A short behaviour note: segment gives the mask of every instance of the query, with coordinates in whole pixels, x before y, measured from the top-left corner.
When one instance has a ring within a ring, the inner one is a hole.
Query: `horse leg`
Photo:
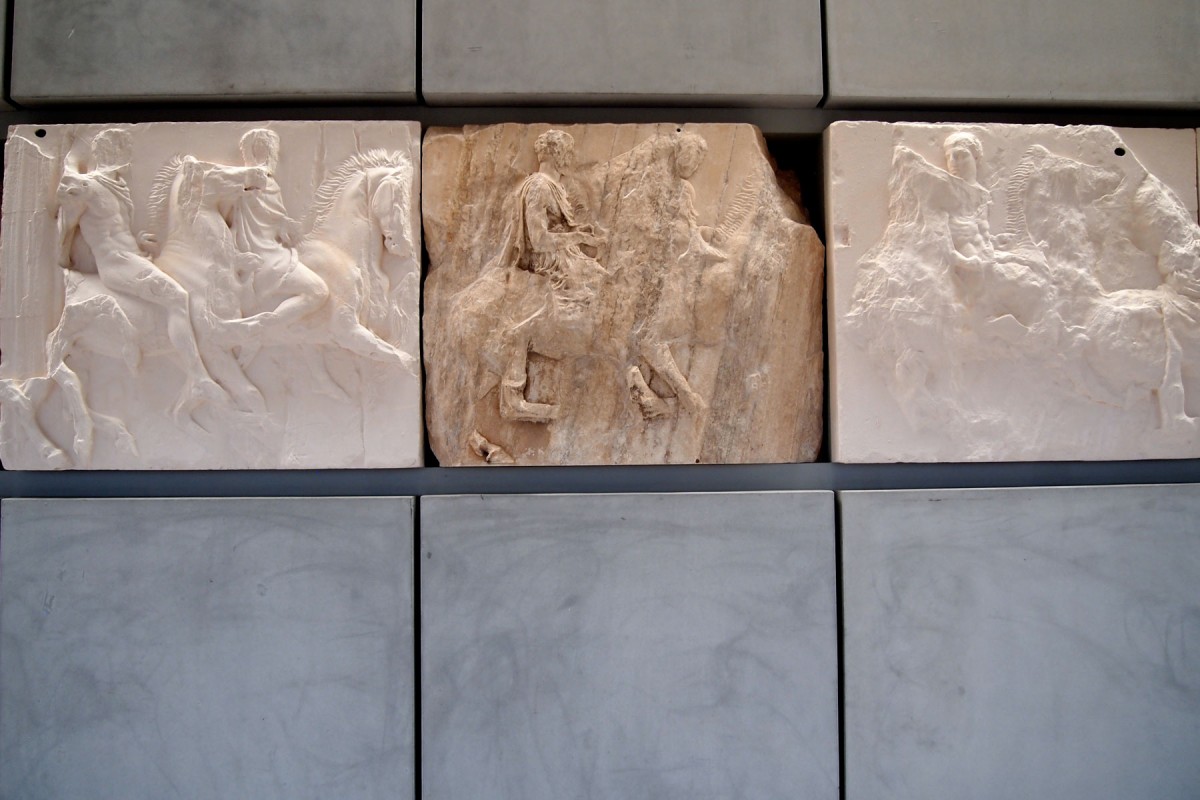
[[[511,349],[512,355],[508,362],[500,383],[499,411],[501,418],[516,421],[539,423],[547,423],[557,419],[560,407],[555,404],[534,403],[527,400],[524,394],[528,379],[528,355],[529,343],[527,339],[514,337]]]
[[[266,402],[261,393],[244,373],[237,360],[229,352],[213,343],[208,342],[206,336],[200,345],[203,357],[208,366],[209,373],[232,398],[239,409],[249,413],[266,413]]]
[[[92,413],[85,400],[82,384],[77,374],[66,365],[64,361],[60,361],[50,370],[50,376],[63,392],[66,403],[73,422],[74,434],[72,446],[75,466],[85,468],[90,466],[95,437]]]
[[[1166,357],[1162,382],[1156,393],[1160,417],[1160,427],[1166,429],[1182,426],[1196,427],[1196,420],[1187,416],[1185,391],[1182,374],[1182,349],[1174,333],[1167,324],[1164,316],[1163,324],[1166,348]]]
[[[168,338],[183,361],[185,377],[184,387],[172,411],[172,416],[179,420],[184,414],[188,415],[204,401],[223,403],[230,397],[210,374],[201,356],[189,309],[188,294],[179,285],[171,281],[168,285],[172,285],[179,291],[170,295],[164,306],[167,313],[167,328]]]
[[[307,373],[313,380],[313,390],[339,401],[350,402],[352,398],[345,390],[331,375],[326,364],[323,350],[318,346],[305,346],[301,348],[303,359],[307,367]]]
[[[76,432],[74,444],[77,466],[90,466],[97,431],[112,438],[117,450],[132,457],[138,456],[138,449],[131,433],[121,419],[94,411],[87,405],[81,381],[76,373],[61,360],[51,372],[51,377],[63,391],[74,422]],[[81,442],[81,432],[86,432],[86,442]]]
[[[0,438],[5,442],[15,442],[22,438],[33,441],[38,455],[50,469],[66,469],[72,465],[70,457],[53,443],[37,421],[36,413],[51,383],[46,378],[33,378],[24,382],[25,386],[20,386],[21,382],[13,379],[0,380],[0,399],[7,405],[0,415]],[[39,397],[35,398],[33,389],[37,390]]]
[[[671,413],[671,407],[661,398],[651,390],[640,367],[632,364],[628,369],[626,375],[626,384],[631,398],[638,406],[645,419],[656,419],[667,416]]]
[[[381,339],[360,323],[354,311],[349,305],[341,304],[334,311],[331,321],[331,335],[335,343],[358,355],[380,361],[399,361],[407,370],[415,372],[418,367],[416,358]]]
[[[695,416],[707,411],[707,404],[699,394],[694,391],[680,370],[667,343],[658,341],[643,342],[639,349],[642,356],[656,373],[663,378],[675,393],[680,402],[688,412]]]

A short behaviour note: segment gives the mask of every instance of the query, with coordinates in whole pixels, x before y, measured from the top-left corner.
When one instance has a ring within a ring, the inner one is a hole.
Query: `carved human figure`
[[[239,145],[245,168],[262,170],[264,174],[259,186],[250,185],[220,209],[231,229],[236,250],[247,257],[251,274],[242,276],[246,287],[243,308],[253,313],[238,322],[251,332],[256,332],[264,326],[287,325],[309,314],[325,303],[329,296],[328,285],[299,259],[295,248],[299,241],[299,224],[288,216],[282,200],[282,192],[274,176],[278,163],[280,139],[273,130],[258,127],[242,135]],[[234,174],[240,174],[236,168],[213,167]]]
[[[690,299],[692,284],[697,274],[713,263],[726,260],[726,253],[713,244],[721,237],[714,228],[698,225],[699,217],[695,207],[695,190],[689,179],[698,171],[707,153],[707,144],[700,134],[688,132],[674,134],[670,153],[672,183],[668,208],[675,216],[671,232],[667,263],[655,265],[662,276],[659,296],[649,318],[639,325],[637,353],[646,366],[632,365],[626,371],[626,381],[631,397],[647,420],[669,415],[673,409],[648,385],[655,375],[662,379],[686,410],[694,416],[708,408],[703,399],[692,387],[679,367],[670,348],[671,341],[685,337],[690,331],[692,303]]]
[[[554,358],[586,351],[592,332],[591,306],[601,278],[609,273],[582,247],[600,247],[604,240],[591,224],[580,222],[562,181],[574,165],[574,144],[572,136],[561,130],[549,130],[533,142],[539,170],[525,179],[517,190],[499,266],[523,269],[545,278],[547,291],[541,307],[504,332],[508,360],[500,385],[500,414],[505,419],[542,423],[556,419],[557,405],[527,401],[524,394],[528,380],[527,354],[532,350]]]
[[[85,272],[95,271],[106,289],[119,297],[133,298],[162,308],[167,315],[167,331],[172,344],[184,362],[186,381],[175,413],[187,412],[204,400],[226,401],[228,396],[209,374],[200,355],[189,313],[189,297],[183,287],[159,268],[142,253],[131,231],[133,205],[125,174],[129,163],[130,137],[126,130],[109,129],[96,134],[91,143],[91,163],[85,172],[73,154],[67,157],[63,175],[57,189],[60,266]]]

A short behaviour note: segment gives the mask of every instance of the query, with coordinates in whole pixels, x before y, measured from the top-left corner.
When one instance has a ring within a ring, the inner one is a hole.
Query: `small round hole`
[[[47,135],[47,131],[44,129],[38,129],[34,132],[36,137],[43,138]]]
[[[1117,147],[1114,151],[1115,155],[1119,156],[1123,156],[1126,154],[1126,150],[1121,147]]]
[[[682,129],[681,127],[677,127],[676,130],[677,133],[682,133]]]

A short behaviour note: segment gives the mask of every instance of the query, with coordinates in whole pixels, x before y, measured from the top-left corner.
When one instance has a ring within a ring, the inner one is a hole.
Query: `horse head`
[[[368,201],[370,215],[382,234],[385,247],[392,255],[406,259],[414,258],[410,228],[411,206],[410,201],[411,167],[406,163],[386,170],[375,182]]]

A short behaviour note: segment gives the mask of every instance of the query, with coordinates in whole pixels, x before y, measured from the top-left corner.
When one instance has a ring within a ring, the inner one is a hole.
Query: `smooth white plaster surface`
[[[185,0],[99,0],[82,4],[73,0],[15,0],[13,30],[12,97],[19,103],[130,100],[296,100],[351,99],[403,102],[416,99],[416,5],[414,0],[346,0],[334,4],[315,0],[214,0],[208,3]]]
[[[0,557],[0,796],[8,798],[281,798],[413,798],[414,696],[411,498],[317,499],[3,500]]]
[[[1200,355],[1200,230],[1197,226],[1196,140],[1193,131],[1033,125],[941,125],[837,122],[826,131],[827,275],[833,460],[848,462],[1102,459],[1200,456],[1200,389],[1195,378]],[[950,174],[944,144],[961,133],[975,137],[981,148],[974,182]]]
[[[667,798],[836,798],[838,794],[837,682],[832,494],[821,492],[723,494],[428,497],[421,502],[422,710],[422,788],[426,800],[473,797],[559,800],[572,797]]]
[[[825,4],[830,107],[894,105],[1050,105],[1195,107],[1200,101],[1200,63],[1193,55],[1200,36],[1200,8],[1191,0],[1161,0],[1149,5],[1114,0],[1060,0],[1048,3],[1009,3],[980,0],[907,0],[903,3],[879,4],[864,0],[830,0]]]
[[[0,402],[0,455],[7,469],[182,469],[404,467],[420,465],[423,457],[419,353],[420,203],[420,129],[416,122],[355,121],[271,122],[14,126],[6,144],[0,296]]]
[[[753,0],[737,3],[709,0],[666,6],[623,0],[602,3],[532,0],[519,4],[492,4],[463,0],[442,0],[422,7],[422,97],[430,103],[484,103],[493,104],[560,103],[576,104],[660,102],[694,104],[815,106],[823,94],[823,77],[820,6],[816,0]]]
[[[1200,793],[1200,658],[1200,596],[1196,589],[1200,566],[1200,485],[881,492],[841,493],[847,799],[952,797],[977,799],[1053,797],[1065,800],[1113,800],[1136,797],[1185,800]]]

